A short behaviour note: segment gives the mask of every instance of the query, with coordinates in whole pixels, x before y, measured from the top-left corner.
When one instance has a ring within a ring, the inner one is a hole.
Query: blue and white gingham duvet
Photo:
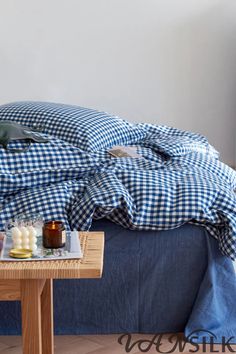
[[[127,228],[139,230],[162,230],[174,228],[188,222],[204,226],[219,242],[219,246],[223,254],[236,259],[236,195],[233,191],[236,187],[236,172],[219,161],[218,154],[205,138],[197,134],[182,131],[164,126],[157,126],[146,124],[139,124],[144,136],[135,145],[142,158],[112,158],[104,149],[94,152],[86,152],[64,141],[52,137],[48,144],[33,144],[28,152],[17,154],[0,149],[0,201],[1,205],[0,218],[0,229],[4,229],[6,222],[17,215],[23,213],[27,214],[40,213],[45,220],[54,219],[64,220],[67,226],[73,229],[89,229],[93,218],[97,219],[105,217]]]

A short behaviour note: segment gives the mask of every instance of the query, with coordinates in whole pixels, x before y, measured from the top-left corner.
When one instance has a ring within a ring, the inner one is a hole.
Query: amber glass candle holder
[[[60,221],[49,221],[45,223],[44,222],[43,231],[43,247],[46,248],[56,249],[57,248],[61,248],[65,246],[66,238],[66,233],[64,224]]]

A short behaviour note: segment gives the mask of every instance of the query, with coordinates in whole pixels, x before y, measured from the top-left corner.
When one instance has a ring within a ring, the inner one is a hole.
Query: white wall
[[[172,125],[177,127],[202,132],[221,151],[223,160],[229,163],[236,163],[235,131],[236,125],[236,0],[37,0],[0,0],[0,103],[16,100],[30,99],[55,101],[78,104],[113,112],[134,121],[144,121]]]

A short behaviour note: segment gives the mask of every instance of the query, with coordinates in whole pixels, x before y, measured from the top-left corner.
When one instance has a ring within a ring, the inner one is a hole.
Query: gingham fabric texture
[[[168,155],[169,156],[180,156],[188,153],[192,151],[206,153],[206,152],[217,158],[219,157],[219,153],[215,149],[214,147],[210,145],[205,137],[199,134],[192,132],[190,136],[188,131],[181,131],[171,127],[165,126],[156,126],[154,125],[141,123],[137,125],[146,131],[146,139],[143,139],[142,146],[145,146],[145,144],[153,149]]]
[[[46,102],[36,102],[28,101],[26,102],[16,102],[7,104],[0,106],[0,120],[11,120],[30,127],[40,127],[44,133],[51,134],[72,144],[86,151],[96,151],[102,148],[108,148],[117,145],[123,145],[136,142],[146,134],[142,127],[131,123],[119,117],[103,112],[87,108],[77,106]]]
[[[233,191],[236,187],[236,172],[219,161],[217,152],[207,143],[206,139],[199,135],[162,126],[152,126],[143,124],[142,129],[146,132],[146,136],[136,145],[131,141],[127,143],[137,147],[137,152],[143,157],[139,158],[113,158],[103,149],[96,152],[89,153],[56,138],[50,137],[50,142],[45,144],[33,144],[28,152],[20,154],[15,154],[0,148],[0,182],[1,186],[0,195],[1,208],[0,217],[0,229],[4,229],[6,222],[20,214],[41,214],[45,220],[60,219],[66,223],[67,228],[82,230],[89,230],[93,219],[106,218],[129,229],[138,230],[165,230],[177,227],[188,222],[204,226],[212,236],[218,240],[221,252],[235,260],[236,256],[236,195]]]

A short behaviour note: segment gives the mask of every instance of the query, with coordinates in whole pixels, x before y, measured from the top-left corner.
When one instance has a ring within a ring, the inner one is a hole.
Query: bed
[[[0,120],[10,120],[26,125],[43,128],[42,135],[51,140],[47,145],[33,144],[29,151],[16,157],[0,148],[1,159],[0,230],[8,220],[21,213],[38,213],[42,211],[45,220],[63,220],[68,228],[87,230],[104,230],[106,237],[104,274],[102,280],[59,281],[55,282],[55,329],[57,334],[86,334],[139,332],[143,333],[184,332],[187,338],[196,334],[199,342],[213,333],[216,342],[221,342],[223,336],[236,338],[236,309],[235,305],[236,279],[233,261],[236,255],[236,198],[234,190],[236,186],[236,172],[219,161],[217,152],[202,135],[181,131],[173,128],[145,124],[133,125],[116,117],[88,109],[56,104],[28,102],[0,106]],[[19,303],[1,303],[0,334],[20,334]],[[107,150],[114,145],[133,146],[142,158],[111,158]],[[97,129],[92,128],[98,122]]]

